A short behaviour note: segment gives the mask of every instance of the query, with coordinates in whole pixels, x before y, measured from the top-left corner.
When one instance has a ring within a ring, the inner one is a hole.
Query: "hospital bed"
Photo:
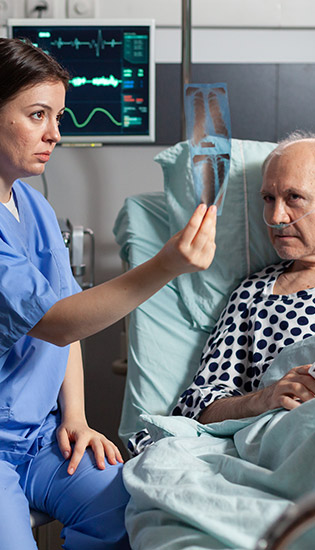
[[[275,145],[267,142],[233,140],[229,183],[222,214],[218,219],[216,240],[217,246],[214,262],[206,272],[184,275],[170,283],[130,315],[127,381],[120,428],[120,436],[126,446],[131,434],[142,429],[140,414],[169,414],[179,395],[189,384],[195,374],[202,348],[231,291],[247,275],[279,260],[269,242],[265,225],[261,217],[262,203],[259,192],[261,181],[261,163]],[[161,165],[164,177],[164,192],[145,194],[127,198],[115,224],[114,232],[121,249],[121,257],[132,268],[151,257],[159,250],[171,235],[184,227],[195,208],[195,202],[190,162],[188,142],[181,142],[156,156],[155,160]]]
[[[126,447],[131,436],[145,427],[145,418],[149,415],[169,415],[180,394],[189,384],[195,374],[202,348],[232,289],[247,275],[279,260],[270,244],[262,217],[262,202],[259,194],[262,162],[275,145],[271,143],[239,140],[233,138],[229,183],[222,214],[218,219],[215,260],[206,272],[184,275],[171,282],[129,316],[127,379],[119,434]],[[194,209],[195,203],[188,143],[183,141],[161,153],[155,159],[162,167],[164,179],[164,192],[148,193],[127,198],[115,224],[114,231],[117,241],[120,246],[122,259],[131,268],[145,261],[157,252],[169,237],[184,226]],[[296,536],[315,516],[314,495],[307,502],[303,501],[278,520],[259,542],[256,550],[278,550],[287,548],[286,541]]]

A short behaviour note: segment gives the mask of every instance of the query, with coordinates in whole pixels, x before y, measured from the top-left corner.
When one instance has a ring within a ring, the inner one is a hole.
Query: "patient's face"
[[[315,262],[315,140],[303,140],[285,147],[280,157],[276,155],[271,159],[266,168],[261,191],[265,204],[264,211],[266,221],[270,224],[290,223],[297,220],[294,224],[282,229],[268,228],[270,240],[279,256],[283,259],[299,259]]]

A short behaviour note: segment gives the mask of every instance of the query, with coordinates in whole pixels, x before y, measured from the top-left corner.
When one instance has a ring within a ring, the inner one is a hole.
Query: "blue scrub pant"
[[[106,470],[99,470],[96,466],[92,451],[87,450],[76,472],[71,477],[67,472],[68,461],[64,460],[56,443],[42,448],[31,462],[18,467],[0,459],[0,548],[4,550],[37,550],[31,529],[29,507],[45,512],[65,525],[61,535],[65,540],[63,548],[67,550],[130,550],[124,519],[125,509],[129,496],[122,483],[122,465],[113,466],[106,463]]]

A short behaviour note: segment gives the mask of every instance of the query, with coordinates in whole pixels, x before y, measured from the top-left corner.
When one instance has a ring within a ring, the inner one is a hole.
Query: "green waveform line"
[[[100,57],[100,51],[103,50],[106,46],[110,46],[113,48],[116,46],[121,46],[123,42],[117,42],[114,38],[108,41],[104,40],[101,29],[99,29],[97,34],[97,38],[90,41],[81,41],[77,38],[73,38],[75,40],[66,42],[60,37],[56,40],[50,43],[52,46],[56,46],[59,50],[64,46],[69,46],[79,50],[81,46],[88,46],[90,49],[95,48],[96,52],[96,57]]]
[[[100,77],[92,77],[94,78],[88,80],[85,76],[80,77],[80,76],[75,77],[73,78],[69,81],[74,87],[78,87],[83,86],[87,84],[91,84],[94,86],[113,86],[115,89],[121,82],[122,84],[122,80],[117,79],[116,77],[111,74],[109,77],[102,76]]]
[[[110,119],[114,124],[118,126],[122,126],[122,123],[117,121],[108,111],[100,107],[94,108],[88,116],[84,122],[80,123],[77,120],[75,115],[72,110],[66,107],[64,112],[68,112],[70,115],[74,124],[77,128],[82,128],[86,126],[90,121],[96,112],[102,112],[110,118]]]

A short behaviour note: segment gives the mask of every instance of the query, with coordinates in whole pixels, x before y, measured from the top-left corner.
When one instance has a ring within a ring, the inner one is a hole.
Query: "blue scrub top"
[[[62,348],[26,335],[29,331],[57,301],[81,290],[72,275],[69,259],[69,253],[64,244],[56,216],[46,199],[29,185],[17,180],[12,187],[20,219],[19,223],[10,211],[0,202],[0,458],[19,464],[28,460],[37,452],[38,446],[50,441],[54,436],[54,431],[60,420],[57,399],[65,373],[69,351],[69,345]]]

